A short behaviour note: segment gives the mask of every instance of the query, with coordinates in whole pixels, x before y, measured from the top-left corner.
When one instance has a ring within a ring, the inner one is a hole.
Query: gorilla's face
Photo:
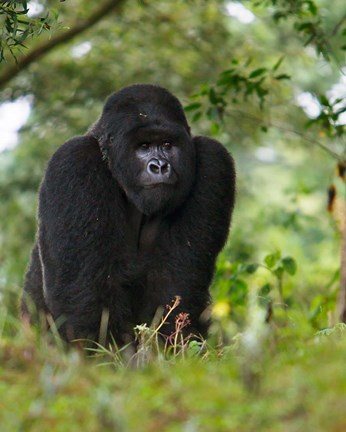
[[[118,182],[130,201],[145,215],[153,215],[159,213],[167,214],[175,210],[187,197],[192,187],[195,176],[195,149],[188,125],[180,102],[166,90],[159,87],[148,85],[136,85],[122,90],[110,96],[105,105],[103,113],[93,132],[99,140],[102,150],[107,154],[109,166],[113,176]]]
[[[110,149],[110,163],[113,174],[131,202],[142,212],[147,215],[171,212],[181,204],[187,196],[191,189],[195,174],[195,150],[191,138],[185,129],[180,125],[167,120],[157,119],[153,121],[144,122],[138,126],[126,132],[118,142],[114,139]]]
[[[134,162],[138,167],[138,184],[145,189],[150,189],[155,188],[161,185],[175,185],[178,180],[178,175],[177,170],[179,166],[178,161],[181,156],[181,148],[185,142],[183,134],[175,133],[174,129],[153,127],[149,127],[138,129],[131,140],[134,144],[134,154],[135,152]]]

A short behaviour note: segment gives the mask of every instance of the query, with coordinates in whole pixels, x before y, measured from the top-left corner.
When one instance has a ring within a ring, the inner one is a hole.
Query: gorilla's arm
[[[30,262],[28,270],[25,276],[24,291],[21,303],[21,313],[26,322],[38,322],[44,319],[44,315],[47,311],[46,303],[45,303],[43,291],[42,268],[39,253],[38,242],[36,242],[32,250]]]
[[[118,279],[117,271],[121,266],[119,259],[124,258],[122,254],[125,219],[119,189],[100,153],[98,142],[92,137],[85,136],[72,139],[59,148],[50,161],[40,190],[39,211],[39,230],[38,239],[42,262],[43,283],[46,303],[55,320],[59,319],[61,333],[68,339],[76,337],[97,336],[92,332],[98,328],[104,303],[108,305],[113,301],[109,292],[115,292]],[[125,321],[126,306],[120,301],[110,306],[118,310],[118,319],[120,323]]]

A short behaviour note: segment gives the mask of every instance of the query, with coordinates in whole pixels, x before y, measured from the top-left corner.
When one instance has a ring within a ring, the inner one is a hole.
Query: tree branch
[[[342,156],[335,152],[325,145],[319,141],[313,138],[309,137],[302,132],[292,129],[286,127],[275,123],[267,119],[263,119],[259,117],[255,116],[239,110],[232,109],[228,111],[231,116],[232,114],[237,115],[257,123],[259,124],[263,124],[269,127],[276,128],[274,129],[280,130],[286,133],[293,134],[303,139],[303,140],[319,147],[326,152],[335,159],[339,161],[343,161],[344,160]]]
[[[346,14],[344,15],[343,15],[341,19],[339,21],[335,26],[331,32],[332,33],[330,33],[332,37],[336,35],[339,31],[344,22],[345,22],[346,18]]]
[[[68,42],[94,25],[111,12],[120,9],[125,0],[108,0],[95,11],[85,20],[76,24],[64,33],[59,34],[48,41],[35,48],[25,56],[19,59],[16,64],[7,68],[0,76],[0,87],[2,87],[30,65],[48,53],[53,49],[58,46]]]

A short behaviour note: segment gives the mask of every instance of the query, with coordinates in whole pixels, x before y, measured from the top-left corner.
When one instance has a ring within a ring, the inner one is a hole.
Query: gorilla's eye
[[[139,146],[140,149],[143,150],[148,150],[149,148],[149,143],[143,142],[145,143],[140,143]]]
[[[165,150],[170,150],[172,148],[172,144],[169,142],[164,142],[163,145],[162,145]]]

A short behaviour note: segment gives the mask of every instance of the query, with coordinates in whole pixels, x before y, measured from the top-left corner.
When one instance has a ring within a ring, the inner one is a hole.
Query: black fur
[[[203,313],[210,302],[208,290],[213,276],[215,261],[227,238],[234,203],[235,185],[235,173],[232,159],[222,144],[206,137],[192,137],[182,108],[178,100],[163,88],[150,85],[135,85],[119,91],[108,98],[101,117],[86,135],[73,138],[59,148],[50,161],[39,191],[38,232],[25,282],[22,309],[23,316],[34,320],[32,302],[38,311],[51,314],[58,324],[61,335],[68,340],[75,338],[90,338],[97,340],[103,310],[109,311],[108,330],[119,344],[131,338],[134,325],[146,322],[150,324],[157,309],[171,303],[175,296],[181,296],[181,303],[161,332],[169,335],[174,329],[174,316],[181,311],[187,312],[192,323],[186,331],[206,336],[208,321]],[[165,169],[158,173],[155,164],[165,164]]]

